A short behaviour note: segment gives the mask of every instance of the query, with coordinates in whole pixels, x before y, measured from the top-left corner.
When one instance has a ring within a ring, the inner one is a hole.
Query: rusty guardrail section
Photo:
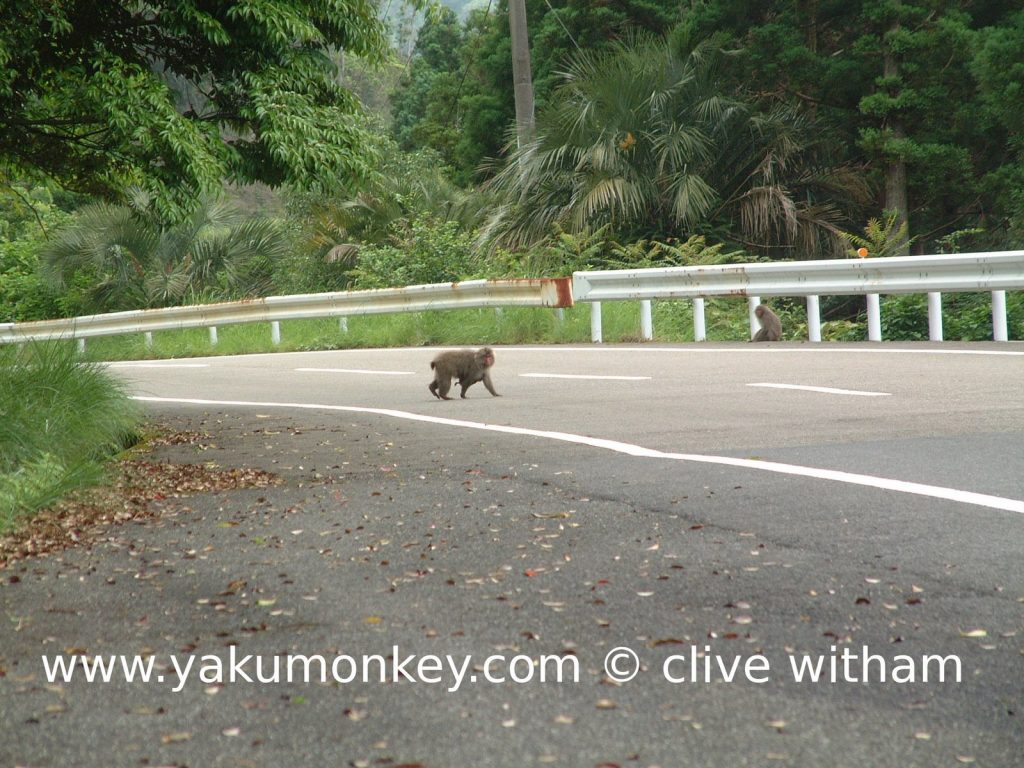
[[[75,339],[112,335],[246,323],[383,313],[486,307],[528,306],[558,308],[572,306],[571,278],[543,279],[480,280],[369,290],[283,296],[201,305],[129,311],[56,320],[0,324],[0,344],[60,338]]]

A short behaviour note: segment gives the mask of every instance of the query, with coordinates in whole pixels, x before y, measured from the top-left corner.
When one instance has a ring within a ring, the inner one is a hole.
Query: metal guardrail
[[[789,296],[984,291],[1024,288],[1024,251],[1009,252],[741,264],[647,269],[576,272],[573,276],[573,293],[575,301],[630,300],[657,298],[686,298],[720,296]]]
[[[430,310],[489,307],[530,306],[558,308],[572,306],[570,278],[515,280],[480,280],[373,290],[282,296],[212,304],[129,311],[56,320],[0,324],[0,343],[8,343],[59,338],[85,339],[91,337],[201,327],[215,328],[219,325],[260,322],[276,323],[282,320]]]
[[[575,301],[591,303],[592,339],[601,342],[601,300],[641,300],[641,336],[652,339],[650,299],[693,299],[695,341],[706,339],[703,301],[715,295],[748,298],[752,336],[758,326],[753,311],[761,296],[806,296],[808,309],[808,334],[811,341],[820,341],[819,295],[866,294],[869,340],[881,340],[878,294],[928,293],[930,338],[941,341],[941,292],[992,291],[994,340],[1007,340],[1005,290],[1024,290],[1024,251],[888,258],[759,263],[647,269],[576,272],[573,277],[512,280],[481,280],[372,290],[281,296],[214,304],[131,311],[56,320],[0,324],[0,344],[60,338],[78,339],[81,346],[88,337],[135,333],[150,334],[154,331],[206,327],[215,343],[218,325],[271,322],[273,341],[279,341],[279,320],[348,316],[353,315],[464,308],[522,306],[561,308],[572,306]]]
[[[608,300],[640,300],[645,303],[642,312],[642,335],[650,339],[650,299],[694,299],[695,340],[704,340],[703,299],[716,296],[747,297],[751,303],[752,336],[757,328],[752,311],[762,296],[803,296],[808,298],[808,324],[810,341],[820,341],[819,295],[868,295],[869,340],[881,340],[878,301],[878,294],[929,293],[930,338],[941,341],[941,292],[992,291],[994,339],[1006,341],[1005,289],[1024,289],[1024,251],[999,252],[879,258],[717,265],[706,266],[577,272],[573,276],[574,301],[596,303],[592,311],[592,336],[595,343],[601,341],[600,302]]]

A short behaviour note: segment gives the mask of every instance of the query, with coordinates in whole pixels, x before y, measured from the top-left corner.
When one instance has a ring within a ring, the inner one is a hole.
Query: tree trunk
[[[509,15],[511,36],[513,77],[518,144],[520,148],[534,137],[534,102],[525,4],[525,0],[509,0]]]
[[[883,127],[887,130],[890,147],[895,143],[895,151],[889,150],[884,172],[885,177],[884,210],[897,213],[896,226],[900,227],[909,222],[909,211],[907,191],[907,173],[906,164],[901,154],[901,146],[906,135],[902,120],[897,114],[884,118]],[[885,45],[884,62],[884,74],[889,83],[900,76],[899,63],[891,50]],[[895,255],[904,256],[909,254],[909,241],[904,239]],[[895,32],[899,27],[899,22],[895,21],[891,29]]]

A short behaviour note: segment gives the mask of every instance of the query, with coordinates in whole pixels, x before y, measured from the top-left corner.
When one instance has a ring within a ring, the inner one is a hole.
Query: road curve
[[[427,390],[432,349],[364,350],[112,364],[153,418],[207,435],[204,446],[163,447],[162,459],[273,470],[284,482],[274,488],[169,499],[163,515],[147,524],[117,527],[101,545],[22,565],[0,592],[10,623],[0,641],[0,725],[20,738],[0,746],[0,765],[117,765],[730,766],[1015,766],[1024,752],[1024,481],[1024,349],[1019,345],[739,345],[499,347],[493,376],[500,399],[477,385],[465,400],[436,401]],[[156,655],[167,669],[165,684],[45,682],[39,656],[75,647],[91,653]],[[254,677],[256,660],[320,657],[334,666],[324,680],[216,681],[214,659],[239,662]],[[176,664],[196,663],[185,680]]]

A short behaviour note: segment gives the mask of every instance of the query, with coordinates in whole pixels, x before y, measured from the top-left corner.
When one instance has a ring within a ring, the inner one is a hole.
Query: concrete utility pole
[[[532,139],[534,134],[534,102],[525,4],[525,0],[508,0],[512,51],[512,62],[518,146],[521,147]]]

